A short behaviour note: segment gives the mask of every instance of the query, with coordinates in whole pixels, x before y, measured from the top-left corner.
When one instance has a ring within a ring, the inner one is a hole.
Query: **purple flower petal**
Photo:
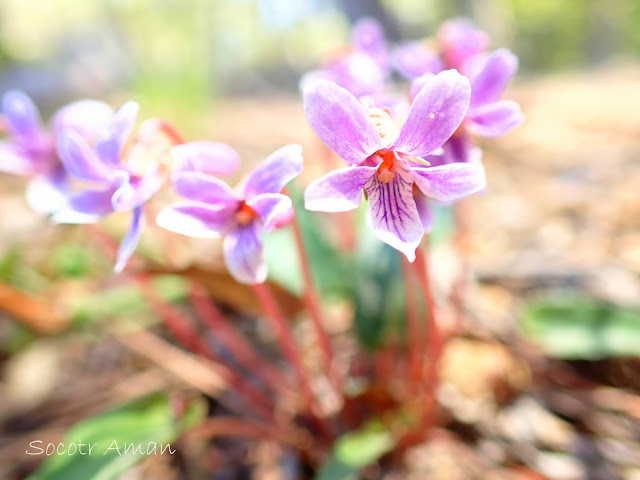
[[[410,89],[410,98],[414,98],[418,95],[425,85],[435,77],[435,74],[429,73],[420,76],[416,78],[411,82]]]
[[[303,167],[302,146],[293,144],[281,148],[272,153],[259,164],[256,167],[247,179],[244,185],[243,190],[245,198],[264,193],[280,193],[287,183],[301,173]]]
[[[118,186],[112,197],[112,206],[116,211],[130,210],[143,204],[161,188],[163,182],[157,171],[150,172],[141,177],[139,176],[130,176],[128,172],[121,170],[116,172],[117,176],[119,177]]]
[[[429,203],[428,197],[418,190],[415,190],[413,194],[418,214],[425,233],[430,232],[433,226],[433,214],[432,209]]]
[[[363,18],[354,25],[352,31],[352,41],[353,47],[357,50],[365,53],[370,57],[384,70],[388,69],[389,59],[388,51],[383,27],[378,21],[372,18]]]
[[[433,167],[412,167],[413,178],[416,184],[425,195],[431,198],[445,202],[454,201],[483,189],[486,185],[485,171],[482,163],[478,161],[466,163],[455,163]]]
[[[139,206],[133,209],[133,215],[131,224],[128,232],[122,241],[118,251],[116,263],[114,269],[116,273],[122,272],[137,246],[142,233],[142,228],[144,221],[143,206]]]
[[[227,145],[219,142],[199,141],[197,142],[189,142],[173,147],[171,151],[175,161],[175,169],[178,171],[195,171],[215,175],[227,175],[232,173],[238,168],[240,161],[239,157],[236,151]]]
[[[116,165],[120,163],[120,152],[134,126],[139,108],[137,102],[129,101],[124,104],[115,112],[107,129],[101,136],[95,146],[95,151],[102,161],[112,165]]]
[[[17,175],[32,175],[37,173],[37,168],[33,161],[29,158],[28,153],[21,146],[8,142],[0,142],[0,171]]]
[[[67,201],[68,191],[68,181],[65,170],[61,166],[48,175],[35,177],[29,182],[25,191],[25,195],[28,205],[36,212],[44,214],[50,214],[63,207]]]
[[[246,203],[249,207],[253,208],[260,216],[263,222],[264,227],[266,231],[272,230],[276,225],[277,220],[289,211],[292,207],[292,201],[288,196],[277,193],[267,193],[258,195],[247,200]]]
[[[173,185],[176,192],[180,195],[190,200],[207,203],[212,205],[225,206],[236,204],[240,198],[236,192],[223,181],[210,175],[198,172],[182,172],[173,176]]]
[[[412,42],[398,47],[394,53],[394,61],[395,67],[401,75],[409,79],[414,79],[425,74],[436,74],[443,70],[442,62],[437,54],[429,50],[429,48],[422,43],[418,42]]]
[[[473,148],[472,140],[467,132],[462,132],[453,136],[443,145],[443,156],[441,164],[445,164],[459,162],[468,162]],[[431,162],[433,166],[438,165],[437,163]]]
[[[9,90],[3,95],[2,102],[2,111],[11,133],[19,137],[34,137],[41,134],[41,119],[37,108],[28,95],[21,91],[17,90]]]
[[[114,192],[113,188],[99,190],[88,190],[76,193],[69,196],[65,205],[54,213],[52,218],[55,223],[93,223],[97,221],[102,217],[112,212],[111,198]]]
[[[79,133],[74,130],[66,130],[59,136],[57,148],[59,156],[69,174],[82,180],[93,182],[109,182],[113,177],[113,170],[102,162],[95,153],[89,146],[85,139],[81,137]]]
[[[494,52],[488,57],[484,66],[478,75],[471,79],[472,92],[471,93],[471,111],[475,108],[495,101],[498,99],[517,70],[518,66],[518,59],[512,52],[507,49],[499,49]]]
[[[394,167],[395,178],[388,182],[381,182],[374,174],[365,186],[370,202],[370,216],[372,224],[378,238],[404,254],[412,263],[415,259],[415,251],[421,241],[424,231],[413,196],[413,180],[407,166],[402,161],[396,161]]]
[[[478,30],[470,20],[463,18],[459,18],[445,22],[439,29],[437,33],[437,38],[441,45],[446,63],[449,68],[454,68],[461,70],[467,60],[473,56],[487,50],[489,43],[489,37],[485,32]]]
[[[469,129],[478,135],[484,137],[496,137],[504,134],[524,121],[524,117],[517,102],[505,100],[492,103],[480,108],[474,109],[473,113],[469,116]]]
[[[85,139],[92,144],[98,137],[109,125],[112,119],[114,113],[111,106],[103,102],[90,99],[86,99],[71,103],[57,111],[52,120],[52,130],[57,137],[65,129],[72,129],[76,131]]]
[[[398,138],[390,148],[394,150],[418,157],[425,157],[442,145],[454,133],[461,123],[468,109],[470,94],[470,85],[467,79],[454,70],[447,70],[426,81],[422,89],[415,98],[407,119],[400,132]]]
[[[331,172],[310,184],[305,191],[305,209],[313,211],[335,212],[352,210],[356,208],[360,205],[362,198],[362,190],[371,177],[375,174],[378,166],[370,167],[355,166],[337,170]]]
[[[306,116],[311,127],[322,141],[350,164],[358,164],[384,146],[380,137],[363,107],[353,95],[346,90],[331,82],[324,80],[317,80],[307,85],[303,92]]]
[[[188,236],[198,238],[217,238],[229,232],[235,225],[234,216],[235,212],[235,208],[228,207],[224,208],[215,208],[205,203],[191,202],[185,202],[166,207],[160,211],[156,219],[158,225],[168,230]]]
[[[253,222],[241,227],[226,237],[223,244],[225,263],[231,275],[239,282],[247,284],[255,284],[265,282],[267,275],[267,269],[261,237],[262,233],[261,228],[257,222]]]

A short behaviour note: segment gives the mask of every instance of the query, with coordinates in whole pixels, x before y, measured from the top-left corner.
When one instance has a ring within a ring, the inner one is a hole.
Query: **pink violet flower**
[[[395,50],[393,56],[394,67],[403,77],[412,80],[426,74],[436,74],[443,70],[443,64],[438,54],[431,50],[425,42],[411,42],[399,46]]]
[[[58,153],[69,175],[86,187],[70,193],[64,205],[54,213],[53,220],[58,223],[94,223],[113,212],[131,210],[133,214],[129,229],[120,246],[114,270],[118,272],[123,270],[136,247],[141,236],[144,219],[143,206],[163,185],[169,173],[169,168],[155,159],[140,161],[125,153],[125,145],[133,129],[138,111],[138,103],[126,102],[114,113],[109,124],[92,148],[76,131],[67,129],[62,132],[58,140]],[[235,152],[222,149],[215,142],[192,142],[173,147],[172,152],[180,169],[188,170],[205,165],[221,174],[226,174],[234,170],[238,162]]]
[[[415,98],[405,122],[399,130],[385,111],[374,108],[367,109],[350,93],[332,82],[319,80],[304,90],[305,110],[309,124],[322,141],[346,161],[350,166],[330,173],[312,183],[305,191],[305,208],[315,211],[334,212],[352,210],[360,205],[364,189],[370,201],[369,215],[372,225],[379,239],[402,252],[412,262],[415,258],[415,252],[425,232],[431,230],[431,216],[428,206],[420,194],[414,196],[414,188],[426,197],[447,202],[453,201],[483,189],[486,183],[485,172],[480,162],[451,164],[432,167],[423,159],[441,147],[459,126],[467,110],[471,96],[469,81],[457,72],[450,69],[429,79]]]
[[[174,232],[197,238],[216,238],[224,236],[223,251],[226,265],[231,275],[239,282],[249,284],[263,283],[266,279],[267,271],[261,235],[276,228],[291,210],[292,204],[290,198],[279,192],[302,171],[302,154],[300,145],[288,145],[277,150],[262,161],[247,178],[246,182],[235,190],[213,176],[197,171],[176,173],[173,178],[174,190],[188,200],[165,208],[157,216],[157,225]]]
[[[490,44],[489,36],[484,32],[476,28],[471,20],[464,18],[456,18],[443,23],[438,30],[436,36],[441,49],[441,54],[444,62],[445,68],[452,68],[456,69],[462,73],[466,73],[465,69],[467,62],[476,55],[486,52]]]
[[[356,23],[353,28],[351,46],[348,51],[329,60],[319,69],[310,71],[302,77],[300,84],[301,90],[310,82],[319,79],[326,79],[338,84],[349,91],[357,97],[377,94],[383,91],[386,78],[390,72],[390,63],[389,54],[382,26],[375,19],[365,18]]]
[[[0,143],[0,171],[30,178],[26,193],[27,200],[32,209],[40,213],[50,214],[64,202],[68,186],[68,178],[56,152],[56,140],[63,129],[72,129],[88,141],[92,142],[107,124],[113,113],[112,108],[107,104],[96,100],[86,99],[73,102],[57,111],[52,118],[50,131],[44,128],[37,108],[29,97],[24,92],[17,90],[9,90],[2,97],[2,114],[9,137]]]
[[[516,72],[518,67],[518,59],[509,49],[499,49],[486,56],[476,57],[477,67],[474,74],[467,75],[470,81],[471,89],[470,106],[461,125],[445,144],[442,159],[443,163],[466,162],[473,157],[474,142],[472,136],[476,135],[485,138],[493,138],[503,135],[524,121],[524,117],[517,102],[508,100],[499,100],[508,83]],[[412,94],[417,94],[421,89],[423,84],[430,81],[430,76],[424,76],[414,81],[411,88]]]

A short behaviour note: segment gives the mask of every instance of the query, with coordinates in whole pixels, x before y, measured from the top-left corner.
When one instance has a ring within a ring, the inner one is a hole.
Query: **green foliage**
[[[379,425],[371,425],[363,430],[346,434],[337,440],[331,456],[323,466],[317,478],[319,480],[347,480],[354,479],[360,470],[373,462],[386,453],[392,450],[394,443],[392,435],[388,432],[383,430]]]
[[[391,247],[381,242],[375,237],[371,235],[363,235],[352,276],[352,296],[355,307],[354,323],[357,337],[361,345],[366,349],[373,350],[380,346],[386,333],[393,326],[403,325],[406,310],[401,265],[401,254]]]
[[[57,276],[68,277],[81,277],[90,273],[94,265],[94,256],[91,249],[80,245],[68,244],[63,244],[56,247],[53,252],[50,260],[53,266],[54,272]]]
[[[97,322],[119,316],[140,314],[151,310],[139,289],[132,285],[124,285],[115,288],[88,296],[74,309],[73,318],[75,323],[82,323]],[[158,290],[159,295],[166,301],[173,302],[181,301],[187,297],[187,281],[179,276],[171,275],[163,275],[155,278],[154,282]]]
[[[539,300],[527,306],[523,314],[522,327],[526,335],[538,342],[549,355],[567,359],[595,359],[626,355],[640,355],[640,310],[622,307],[589,298],[571,297],[559,297]]]
[[[205,413],[204,404],[193,404],[182,418],[175,418],[169,398],[163,395],[157,395],[80,422],[73,426],[67,433],[63,441],[66,448],[75,443],[96,445],[89,456],[87,446],[83,447],[84,455],[78,451],[71,455],[55,455],[47,458],[40,467],[28,480],[108,480],[115,479],[145,457],[156,443],[156,453],[161,452],[161,444],[166,445],[175,440],[184,429],[193,425],[203,418]],[[137,450],[136,454],[131,447],[126,454],[124,449],[132,444]],[[165,449],[163,454],[170,455],[169,450]],[[135,447],[142,446],[143,453]],[[46,449],[46,445],[36,445]]]
[[[352,268],[352,259],[347,255],[339,251],[329,240],[323,231],[320,223],[321,217],[304,209],[302,194],[294,185],[289,185],[289,191],[296,209],[296,215],[302,234],[314,282],[323,296],[344,297],[349,293],[350,275]],[[301,295],[303,287],[302,273],[299,266],[299,261],[295,239],[292,228],[285,228],[266,235],[264,240],[270,278],[295,294]]]

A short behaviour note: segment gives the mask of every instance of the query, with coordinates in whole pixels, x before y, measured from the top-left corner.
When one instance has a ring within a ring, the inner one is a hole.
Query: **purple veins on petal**
[[[261,239],[262,227],[256,222],[251,222],[247,224],[240,226],[225,238],[223,243],[224,257],[226,265],[231,275],[239,282],[249,284],[255,284],[265,282],[267,275],[267,269],[262,241]]]
[[[364,187],[369,197],[370,205],[369,213],[372,225],[379,239],[402,252],[411,262],[415,260],[415,251],[421,241],[424,231],[413,196],[413,181],[408,167],[401,161],[396,161],[394,167],[394,177],[388,181],[381,181],[377,175],[372,176]]]
[[[142,233],[142,229],[144,221],[143,206],[139,206],[133,209],[133,215],[129,230],[122,241],[118,251],[116,263],[114,269],[116,273],[122,272],[136,248],[139,242]]]
[[[245,198],[265,193],[280,193],[285,186],[302,171],[303,166],[302,147],[296,144],[291,144],[277,150],[265,158],[253,171],[248,177],[242,190],[244,194]]]
[[[236,171],[240,162],[239,156],[235,150],[223,143],[206,141],[187,142],[173,147],[171,152],[175,162],[175,171],[179,172],[184,171],[194,171],[214,175],[229,175]]]
[[[335,212],[346,211],[354,209],[360,205],[362,198],[362,190],[369,180],[376,172],[377,166],[369,167],[357,166],[335,170],[316,180],[307,187],[304,194],[305,204],[305,208],[312,211]]]

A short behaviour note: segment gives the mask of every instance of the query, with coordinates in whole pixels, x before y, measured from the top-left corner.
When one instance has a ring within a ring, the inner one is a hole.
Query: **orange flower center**
[[[384,183],[387,183],[393,180],[395,176],[393,169],[395,160],[395,156],[394,152],[387,150],[382,150],[375,153],[383,160],[377,168],[377,174],[378,180]]]
[[[257,213],[253,208],[249,206],[243,201],[240,205],[236,213],[236,221],[241,225],[246,225],[258,217]]]

